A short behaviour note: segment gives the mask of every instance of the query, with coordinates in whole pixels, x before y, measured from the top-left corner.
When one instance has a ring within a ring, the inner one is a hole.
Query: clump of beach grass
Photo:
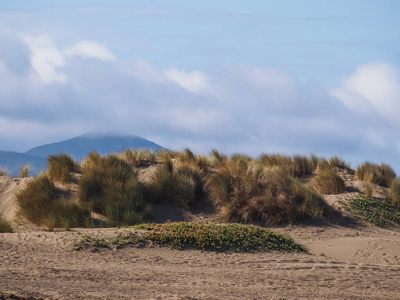
[[[121,159],[125,161],[130,165],[135,168],[139,167],[147,163],[151,164],[156,162],[157,158],[156,154],[153,150],[149,149],[137,149],[139,150],[131,149],[127,149],[122,152],[117,154],[117,156]]]
[[[30,165],[25,165],[21,167],[21,171],[20,174],[21,178],[25,178],[28,177],[29,169],[30,171]]]
[[[313,189],[322,194],[336,194],[341,193],[345,191],[345,183],[343,179],[333,170],[331,164],[325,160],[320,160],[316,172],[316,176],[312,178],[310,185]]]
[[[79,164],[69,155],[65,153],[63,153],[56,155],[50,155],[48,158],[49,169],[48,173],[50,178],[57,182],[64,183],[69,183],[72,181],[71,172],[79,172],[80,168]]]
[[[262,165],[270,168],[274,167],[278,167],[284,172],[292,176],[297,177],[312,175],[317,166],[318,158],[313,155],[309,156],[301,155],[295,155],[292,157],[287,155],[277,154],[262,154],[259,159]]]
[[[279,224],[288,222],[293,223],[305,217],[320,217],[328,215],[330,211],[328,206],[320,195],[304,186],[299,180],[294,178],[284,171],[279,167],[265,168],[263,165],[251,160],[245,160],[237,161],[231,160],[208,176],[206,186],[209,198],[215,205],[221,209],[221,214],[222,220],[229,222],[262,222],[266,224]]]
[[[62,227],[68,229],[72,227],[85,227],[92,226],[92,221],[89,210],[81,206],[74,202],[67,201],[57,196],[54,183],[49,177],[47,173],[43,173],[28,182],[25,188],[17,193],[17,198],[20,208],[20,213],[30,221],[40,226],[46,226],[50,231],[57,227]]]
[[[142,188],[138,180],[136,171],[124,160],[115,155],[102,156],[97,153],[91,152],[82,164],[82,178],[80,179],[78,191],[80,202],[88,205],[92,210],[105,215],[108,219],[109,226],[122,225],[131,225],[143,222],[143,216],[144,206]]]
[[[13,229],[11,225],[8,221],[4,219],[0,216],[0,233],[12,233],[13,231]]]
[[[0,167],[0,176],[9,176],[8,171],[6,168]]]
[[[396,178],[396,174],[390,165],[383,163],[379,165],[374,163],[369,162],[365,162],[358,166],[355,172],[355,177],[359,179],[367,182],[372,183],[385,187],[390,187],[393,179]]]
[[[400,179],[396,178],[394,180],[393,178],[390,188],[390,194],[391,204],[400,207]]]

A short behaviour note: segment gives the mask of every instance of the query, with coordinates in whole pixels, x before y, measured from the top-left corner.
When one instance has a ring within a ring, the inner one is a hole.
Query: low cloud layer
[[[166,70],[159,70],[148,61],[138,58],[134,61],[120,61],[107,46],[95,41],[79,41],[64,48],[57,46],[57,41],[46,35],[21,37],[6,29],[0,27],[0,44],[8,46],[0,48],[0,102],[0,149],[24,151],[39,144],[56,141],[94,130],[103,130],[133,133],[152,140],[168,148],[179,149],[187,146],[198,152],[208,153],[214,147],[226,153],[242,152],[257,155],[262,152],[313,153],[324,155],[338,154],[355,163],[366,160],[390,162],[400,171],[400,164],[396,161],[400,151],[400,139],[398,134],[400,127],[400,73],[396,67],[378,62],[362,64],[351,74],[343,74],[345,78],[339,87],[328,89],[317,81],[305,83],[292,75],[272,68],[250,65],[236,65],[207,74],[196,70],[182,70],[173,66]]]

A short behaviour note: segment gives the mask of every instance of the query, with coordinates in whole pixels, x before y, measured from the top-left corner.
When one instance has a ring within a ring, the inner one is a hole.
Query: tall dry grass
[[[323,159],[320,159],[318,165],[315,176],[311,179],[310,185],[313,189],[322,194],[337,194],[345,192],[345,182],[332,168],[331,162],[329,162]]]
[[[50,178],[57,182],[64,183],[70,183],[72,180],[71,172],[77,172],[80,170],[80,166],[78,162],[74,160],[71,156],[65,153],[63,153],[56,155],[50,155],[48,158],[49,169],[48,173]]]
[[[400,206],[400,179],[396,178],[394,180],[393,178],[390,188],[390,199],[392,204],[395,205]]]
[[[28,177],[29,169],[30,171],[30,165],[25,165],[21,167],[21,171],[20,174],[21,178],[25,178]]]
[[[259,159],[262,165],[270,168],[274,167],[278,167],[284,172],[290,175],[295,177],[299,177],[308,175],[312,175],[317,166],[318,158],[313,155],[309,156],[301,155],[295,155],[292,157],[287,155],[277,154],[262,154]]]
[[[391,166],[385,163],[381,163],[380,165],[373,163],[369,162],[365,162],[358,166],[355,172],[355,177],[361,180],[371,183],[386,187],[390,187],[393,179],[396,177],[396,173],[394,171]]]
[[[150,163],[151,164],[156,162],[157,158],[156,154],[153,150],[147,149],[140,149],[136,150],[132,149],[127,149],[122,152],[117,154],[118,157],[126,162],[133,167],[139,167],[146,164]]]
[[[0,233],[12,233],[13,231],[13,229],[11,225],[8,221],[4,219],[0,216]]]
[[[209,175],[206,185],[209,197],[216,206],[220,207],[223,220],[230,222],[253,222],[260,221],[269,224],[278,224],[287,222],[293,223],[305,217],[318,217],[329,214],[329,208],[321,196],[306,187],[298,180],[289,175],[287,171],[283,170],[279,167],[272,167],[266,168],[261,164],[250,160],[246,165],[245,160],[231,160],[213,173]]]
[[[67,229],[74,227],[85,227],[92,226],[92,221],[89,210],[81,206],[74,202],[70,202],[58,197],[55,188],[54,183],[46,173],[42,173],[28,182],[25,188],[17,193],[17,198],[20,208],[20,213],[30,221],[41,226],[46,226],[49,230],[53,230],[56,227],[63,227]]]
[[[115,155],[111,155],[104,157],[96,153],[90,153],[82,164],[82,177],[79,183],[78,195],[81,203],[88,204],[91,209],[104,215],[108,218],[108,224],[112,226],[117,225],[131,225],[139,223],[143,221],[144,204],[143,199],[142,189],[137,177],[137,174],[129,164]]]

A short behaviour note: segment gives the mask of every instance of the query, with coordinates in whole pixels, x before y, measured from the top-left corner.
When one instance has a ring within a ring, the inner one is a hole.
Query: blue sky
[[[328,1],[110,1],[4,1],[0,1],[0,81],[3,86],[0,92],[0,149],[22,151],[43,143],[53,142],[94,130],[104,130],[135,133],[170,148],[179,149],[187,146],[198,152],[208,153],[214,147],[225,153],[241,152],[257,155],[263,152],[314,153],[326,156],[337,154],[356,164],[365,160],[390,162],[400,173],[400,122],[398,117],[400,113],[400,1]]]

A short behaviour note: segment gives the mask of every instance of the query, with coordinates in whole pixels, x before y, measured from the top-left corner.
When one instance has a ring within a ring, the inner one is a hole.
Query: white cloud
[[[204,75],[199,71],[185,72],[184,70],[180,70],[173,68],[168,70],[164,70],[164,75],[171,81],[177,84],[187,90],[194,93],[199,94],[207,94],[212,93],[212,89],[208,82],[209,81],[208,77]]]
[[[31,63],[33,68],[39,75],[43,81],[47,83],[55,81],[64,82],[66,79],[66,75],[62,73],[57,71],[57,67],[64,66],[64,59],[62,54],[53,44],[51,38],[45,35],[37,37],[25,37],[24,39],[32,53],[31,59]]]
[[[372,108],[391,121],[400,125],[400,75],[399,71],[396,67],[383,63],[368,63],[357,68],[356,72],[352,74],[343,81],[342,86],[331,93],[338,98],[350,109],[356,112],[359,111],[363,113],[373,113]]]
[[[113,54],[107,47],[100,43],[95,41],[88,40],[84,40],[77,43],[66,50],[66,54],[71,56],[75,55],[87,58],[94,58],[106,61],[112,61],[117,60]]]

